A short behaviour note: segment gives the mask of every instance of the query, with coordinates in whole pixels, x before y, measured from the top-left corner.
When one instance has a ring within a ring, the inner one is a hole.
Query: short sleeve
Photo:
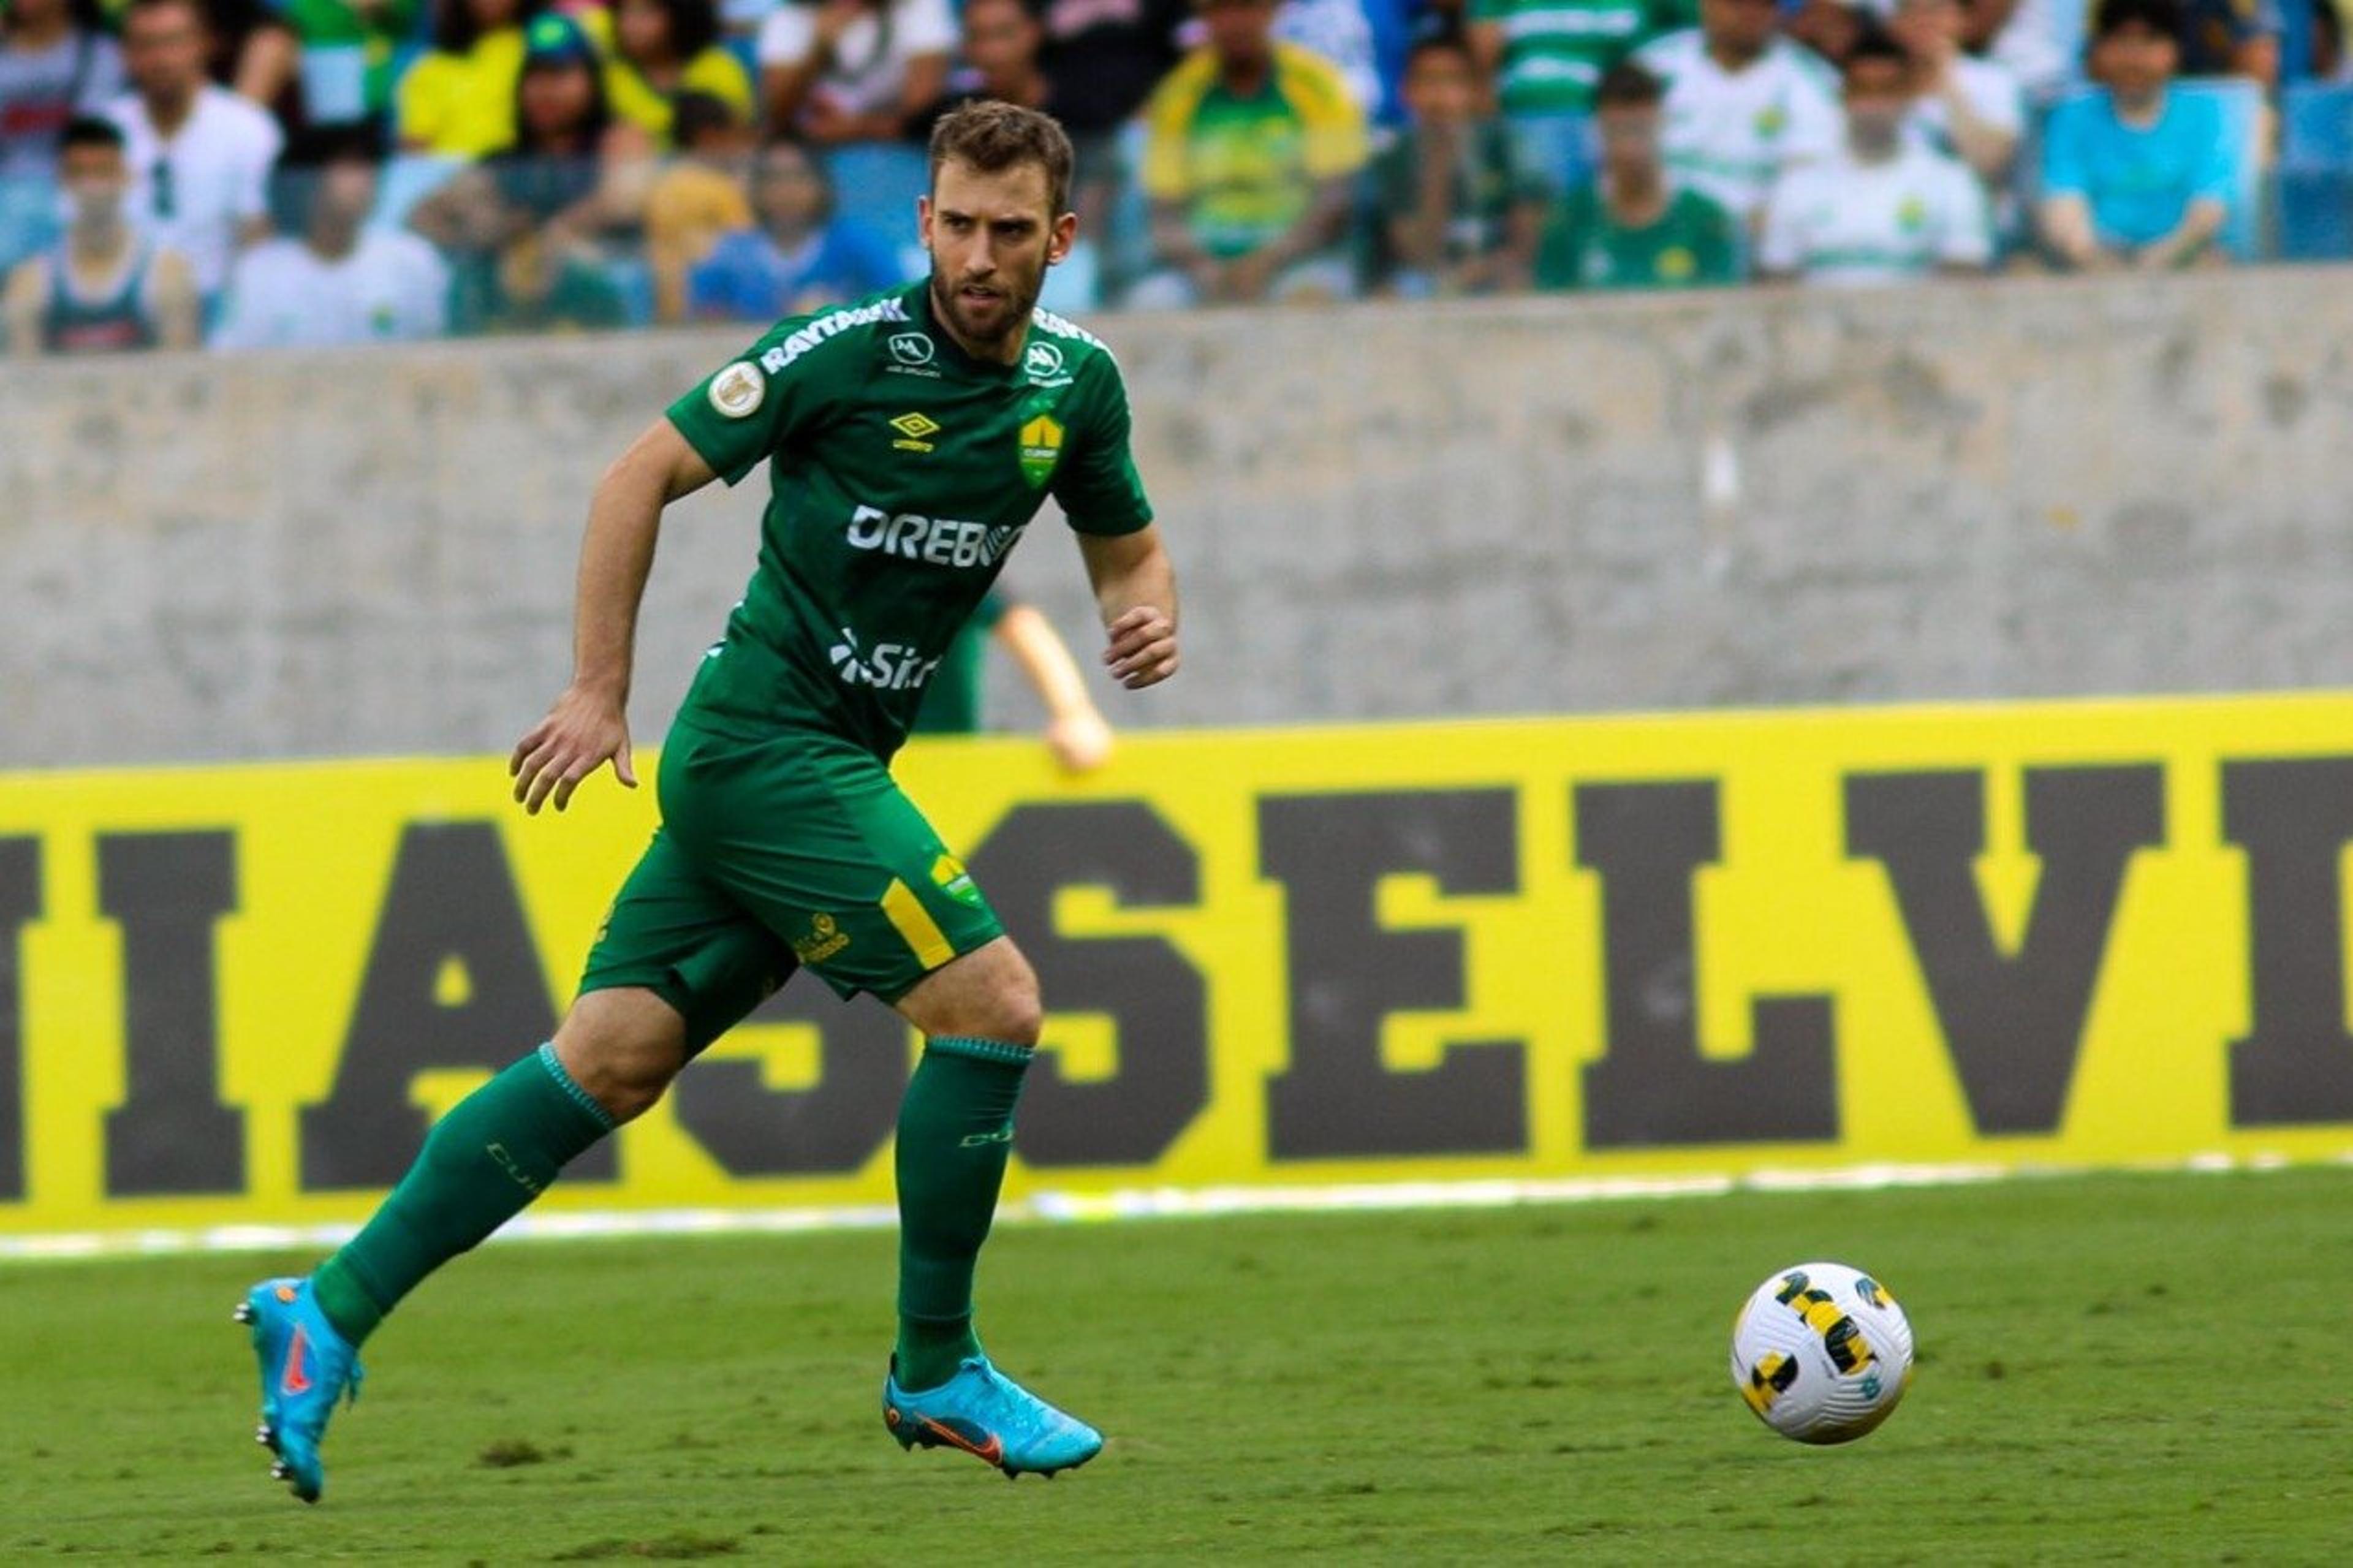
[[[2062,103],[2052,113],[2046,130],[2041,179],[2041,193],[2044,197],[2087,195],[2088,180],[2084,145],[2089,101],[2081,100]]]
[[[1940,265],[1957,268],[1986,268],[1992,259],[1991,224],[1988,199],[1977,178],[1957,162],[1945,164],[1941,176],[1944,218],[1938,237],[1936,258]]]
[[[1185,67],[1162,80],[1145,107],[1145,142],[1140,180],[1146,195],[1160,201],[1178,201],[1189,195],[1190,180],[1187,156],[1187,141],[1198,97],[1190,89],[1193,71]]]
[[[1365,116],[1336,70],[1318,60],[1297,68],[1293,102],[1302,122],[1304,135],[1303,163],[1308,175],[1319,179],[1329,179],[1351,174],[1365,166],[1369,151]]]
[[[1844,132],[1841,110],[1830,91],[1808,70],[1797,68],[1790,72],[1788,93],[1790,126],[1785,158],[1793,163],[1822,159],[1833,155],[1843,142]]]
[[[1786,275],[1799,272],[1806,258],[1806,237],[1801,216],[1803,175],[1795,174],[1783,176],[1774,186],[1766,205],[1757,253],[1758,267],[1767,273]]]
[[[815,39],[813,7],[787,2],[770,14],[762,24],[757,38],[756,59],[762,67],[787,67],[806,58]]]
[[[727,50],[714,46],[697,56],[686,69],[681,79],[685,88],[710,94],[748,116],[754,110],[754,96],[749,76],[740,60]]]
[[[269,216],[269,186],[270,175],[284,144],[283,133],[267,114],[255,110],[248,131],[248,147],[237,186],[235,214],[240,218],[257,218]]]
[[[1154,520],[1130,447],[1131,417],[1123,383],[1115,364],[1104,354],[1096,363],[1087,419],[1073,433],[1072,447],[1058,468],[1051,489],[1073,531],[1107,537],[1138,531]]]
[[[1695,282],[1709,284],[1732,284],[1740,281],[1741,254],[1732,217],[1721,205],[1695,193],[1688,193],[1682,198],[1694,206],[1694,227],[1697,234]]]
[[[2205,111],[2194,135],[2183,138],[2181,144],[2189,149],[2196,161],[2189,194],[2192,199],[2206,199],[2230,205],[2237,192],[2239,161],[2243,153],[2242,139],[2244,133],[2215,104],[2200,103]]]
[[[860,341],[855,334],[841,334],[830,339],[796,336],[810,319],[799,316],[779,323],[742,355],[714,372],[669,406],[666,416],[702,459],[732,487],[808,427],[829,400],[819,384],[829,369],[855,352],[847,343]]]
[[[448,122],[448,100],[446,65],[439,55],[427,55],[402,76],[396,89],[396,121],[398,138],[404,144],[437,146]]]

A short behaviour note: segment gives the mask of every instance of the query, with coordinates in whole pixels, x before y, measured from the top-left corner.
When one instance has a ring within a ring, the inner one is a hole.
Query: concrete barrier
[[[2353,435],[2353,292],[2342,269],[2093,283],[2015,279],[1864,296],[1790,292],[1105,319],[1136,404],[1139,455],[1187,581],[1187,671],[1159,694],[1105,697],[1116,722],[1151,724],[2292,687],[2345,682],[2353,644],[2353,531],[2346,527],[2348,435]],[[504,750],[567,674],[570,580],[585,500],[602,465],[678,391],[735,352],[746,333],[698,331],[353,352],[9,366],[0,394],[0,765]],[[633,719],[654,740],[751,566],[762,483],[676,508],[646,605]],[[1016,556],[1008,579],[1080,638],[1091,628],[1075,552],[1048,526]]]

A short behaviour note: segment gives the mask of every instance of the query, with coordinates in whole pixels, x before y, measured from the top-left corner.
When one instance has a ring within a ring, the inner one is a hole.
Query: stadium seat
[[[2278,251],[2284,260],[2353,259],[2353,83],[2300,82],[2285,88],[2280,96],[2281,150],[2277,174],[2278,205]]]

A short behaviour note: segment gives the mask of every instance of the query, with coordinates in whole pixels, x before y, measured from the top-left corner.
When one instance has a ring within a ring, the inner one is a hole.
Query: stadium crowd
[[[1999,268],[2158,268],[2353,253],[2353,71],[2342,44],[2353,0],[0,0],[0,265],[8,345],[19,353],[341,343],[692,321],[760,321],[895,285],[921,269],[911,218],[929,125],[955,102],[992,96],[1050,110],[1073,133],[1083,240],[1045,300],[1060,309],[1771,282],[1862,286]]]

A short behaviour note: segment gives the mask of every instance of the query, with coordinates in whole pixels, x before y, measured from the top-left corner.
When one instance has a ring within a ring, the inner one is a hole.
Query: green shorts
[[[649,987],[685,1016],[689,1048],[697,1052],[744,1017],[805,964],[846,999],[864,991],[893,1003],[930,972],[1003,934],[999,921],[963,867],[879,760],[852,743],[815,731],[787,731],[758,742],[721,738],[681,722],[673,726],[660,757],[658,784],[663,824],[619,892],[592,949],[579,989]]]

